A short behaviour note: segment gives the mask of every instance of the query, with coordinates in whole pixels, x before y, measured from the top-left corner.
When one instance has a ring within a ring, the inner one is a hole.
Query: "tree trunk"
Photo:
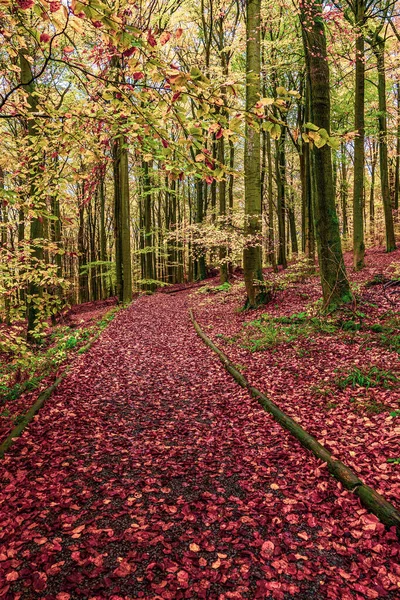
[[[128,161],[128,151],[126,147],[126,141],[124,137],[119,137],[114,140],[113,151],[114,183],[114,223],[115,245],[117,293],[119,301],[126,304],[132,301],[132,277],[131,254],[130,225],[129,180]]]
[[[225,230],[226,226],[226,180],[224,175],[221,179],[218,184],[219,211],[219,215],[222,221],[220,227]],[[228,282],[228,274],[227,251],[226,246],[221,246],[219,250],[220,270],[220,283],[222,284]],[[218,141],[218,160],[221,165],[225,165],[225,149],[224,139],[222,136]]]
[[[327,144],[320,148],[314,148],[312,152],[312,163],[315,188],[315,219],[319,264],[324,304],[326,308],[332,308],[341,303],[351,301],[351,294],[344,264],[334,195],[331,152],[330,148]],[[322,15],[322,0],[310,0],[303,6],[301,16],[303,31],[303,38],[307,70],[310,86],[311,119],[315,125],[330,132],[330,102],[329,69],[326,48],[326,39]]]
[[[37,302],[42,293],[42,288],[34,280],[28,283],[27,317],[28,321],[27,330],[27,339],[31,342],[35,342],[34,329],[38,325],[39,313]],[[25,55],[25,50],[19,50],[20,75],[22,86],[27,95],[27,100],[29,107],[29,112],[34,113],[37,108],[38,100],[34,93],[35,87],[32,81],[33,75],[31,66]],[[43,239],[43,219],[40,215],[36,215],[31,219],[30,232],[31,241]],[[37,205],[39,200],[36,196],[37,191],[35,179],[38,177],[37,167],[32,167],[33,172],[30,176],[30,192],[31,200],[35,205],[36,210],[41,207]],[[27,133],[29,137],[29,144],[32,146],[34,137],[38,134],[34,116],[27,118]],[[32,258],[36,262],[43,262],[43,249],[40,242],[33,246]]]
[[[243,254],[244,277],[247,295],[247,307],[254,307],[256,303],[256,295],[255,280],[262,280],[262,268],[261,249],[259,238],[261,231],[261,192],[260,169],[260,138],[259,127],[256,117],[252,123],[249,116],[254,110],[255,105],[259,99],[260,89],[260,20],[261,0],[247,0],[246,5],[246,108],[247,114],[245,140],[244,165],[245,177],[245,232],[247,239]]]
[[[395,171],[395,179],[394,200],[394,204],[393,208],[397,211],[399,208],[400,179],[400,84],[398,81],[396,84],[397,122],[396,150]]]
[[[353,199],[353,262],[355,270],[361,270],[364,266],[364,259],[365,251],[363,214],[364,180],[365,152],[364,148],[365,140],[365,64],[364,37],[362,29],[365,21],[364,6],[365,0],[355,0],[355,16],[356,24],[358,28],[356,42],[355,88],[354,120],[356,135],[354,143],[354,176]]]
[[[376,36],[373,49],[377,59],[379,110],[378,116],[379,136],[379,157],[380,167],[381,189],[384,212],[386,239],[386,251],[390,252],[396,249],[392,208],[390,194],[388,171],[387,127],[386,87],[386,80],[384,56],[385,48],[385,42],[382,37]]]
[[[348,190],[348,182],[347,180],[348,174],[345,143],[343,141],[341,144],[341,156],[340,154],[341,162],[340,166],[341,170],[341,179],[340,194],[342,217],[342,234],[344,238],[348,236],[348,221],[347,212]]]
[[[284,270],[287,266],[286,239],[285,228],[286,200],[286,168],[285,145],[285,131],[283,131],[280,139],[276,141],[275,145],[276,153],[276,170],[277,192],[277,204],[278,226],[279,245],[278,254],[278,264],[283,266]]]

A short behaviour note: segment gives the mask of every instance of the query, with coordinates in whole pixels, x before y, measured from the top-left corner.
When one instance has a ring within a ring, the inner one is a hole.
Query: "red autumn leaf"
[[[34,0],[17,0],[17,3],[22,10],[27,10],[33,6],[34,4]]]
[[[177,579],[180,586],[180,587],[184,588],[188,588],[189,576],[187,572],[183,570],[179,570],[177,574]]]
[[[72,532],[74,534],[78,534],[82,532],[85,528],[86,527],[84,523],[83,525],[81,525],[73,529]]]
[[[32,584],[33,590],[39,593],[44,591],[46,589],[47,585],[47,576],[45,573],[41,572],[34,572],[33,575],[33,582]]]
[[[45,33],[42,33],[40,36],[40,42],[43,43],[48,43],[50,39],[51,39],[49,34]]]
[[[131,573],[131,569],[132,570],[130,565],[126,560],[122,560],[120,564],[114,571],[114,575],[115,575],[122,578],[127,576]]]
[[[274,553],[275,546],[273,542],[271,541],[266,541],[262,544],[261,551],[261,555],[262,557],[267,559],[272,557]]]
[[[152,30],[149,30],[147,36],[147,41],[148,43],[151,47],[155,47],[157,43],[157,42],[154,36],[151,31]]]
[[[53,12],[57,12],[61,7],[61,3],[60,2],[56,0],[52,0],[49,4],[50,12],[55,13]]]
[[[19,573],[16,571],[12,571],[8,573],[5,578],[7,582],[9,582],[16,581],[19,577]]]
[[[191,543],[189,547],[192,552],[198,552],[200,551],[200,547],[199,545],[195,543]]]
[[[123,51],[123,53],[122,53],[125,58],[129,58],[130,57],[135,53],[136,49],[136,47],[132,47]]]
[[[159,40],[161,44],[161,45],[165,45],[170,39],[171,37],[171,33],[169,32],[163,32],[160,37]]]

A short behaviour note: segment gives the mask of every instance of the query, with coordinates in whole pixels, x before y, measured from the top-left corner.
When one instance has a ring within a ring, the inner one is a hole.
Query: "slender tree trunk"
[[[81,304],[89,301],[88,273],[86,267],[88,261],[87,250],[87,241],[85,233],[85,205],[83,202],[83,198],[80,198],[79,211],[78,247],[78,266],[79,270],[78,277],[78,297]]]
[[[285,131],[283,131],[280,139],[276,141],[275,145],[276,153],[276,169],[277,191],[277,203],[278,225],[279,244],[278,255],[278,263],[285,269],[287,266],[286,241],[285,225],[286,205],[286,167],[285,144]]]
[[[397,122],[396,150],[395,171],[395,178],[394,201],[394,210],[398,211],[399,207],[400,181],[400,82],[397,82],[396,84]]]
[[[247,307],[254,307],[256,303],[256,289],[254,284],[255,280],[262,280],[262,266],[261,249],[259,238],[261,231],[261,204],[260,157],[260,135],[257,122],[248,122],[260,95],[260,20],[261,0],[247,0],[246,5],[246,108],[247,112],[244,159],[245,181],[245,233],[248,239],[243,254],[244,277],[247,295]]]
[[[355,16],[356,24],[358,28],[356,42],[355,90],[354,118],[356,135],[354,143],[354,176],[353,199],[353,262],[355,270],[361,270],[364,266],[364,258],[365,252],[364,233],[363,210],[364,185],[365,152],[364,148],[365,142],[365,60],[363,28],[365,19],[365,0],[355,0]]]
[[[378,146],[374,139],[372,140],[371,157],[371,175],[370,192],[369,205],[370,227],[370,235],[374,240],[375,232],[375,204],[374,200],[375,190],[375,178],[376,168],[378,153]]]
[[[203,221],[203,188],[202,181],[198,180],[196,184],[196,189],[197,193],[196,198],[197,207],[196,214],[196,222],[200,225]],[[205,254],[202,248],[198,248],[198,258],[195,265],[197,271],[195,275],[196,279],[203,280],[206,278],[206,265]]]
[[[276,260],[274,228],[274,210],[273,187],[273,168],[272,153],[271,140],[269,132],[266,132],[266,149],[268,169],[268,181],[267,185],[268,201],[268,259],[273,268],[274,273],[278,271]]]
[[[149,171],[149,164],[145,161],[142,162],[143,180],[143,206],[144,228],[143,232],[144,240],[144,247],[145,251],[144,256],[144,278],[146,281],[144,288],[149,291],[153,291],[155,286],[151,281],[155,279],[153,253],[154,255],[153,244],[152,203],[151,182]]]
[[[105,185],[104,181],[105,173],[102,173],[101,178],[99,183],[100,213],[100,261],[104,264],[107,260],[107,240],[105,222],[105,191],[104,187]],[[110,292],[110,287],[108,279],[106,276],[107,268],[105,264],[101,268],[101,279],[102,297],[103,299],[107,298]]]
[[[331,152],[329,145],[325,145],[321,148],[314,148],[312,152],[313,156],[313,175],[315,186],[315,215],[319,264],[324,303],[325,307],[334,307],[351,299],[351,294],[343,259],[339,229],[339,225],[336,212],[333,183]],[[307,70],[310,86],[311,115],[313,124],[330,132],[330,102],[329,69],[327,60],[326,39],[322,14],[322,0],[308,0],[302,7],[301,17],[303,29],[303,38]]]
[[[390,193],[388,171],[387,125],[386,88],[386,80],[384,56],[385,48],[385,40],[376,35],[373,49],[377,59],[378,79],[379,112],[378,116],[379,136],[379,155],[380,169],[381,189],[384,212],[386,239],[386,251],[390,252],[396,249],[392,208]]]
[[[222,222],[220,225],[225,231],[226,227],[226,181],[225,176],[221,178],[218,184],[219,212]],[[220,270],[220,283],[222,284],[228,282],[228,274],[227,251],[226,246],[221,246],[219,250]],[[218,141],[218,160],[220,164],[225,165],[225,148],[224,139],[222,136]]]
[[[114,170],[114,222],[115,244],[116,268],[117,294],[119,301],[125,304],[129,303],[132,299],[132,277],[131,254],[130,225],[129,179],[128,160],[128,151],[126,147],[126,141],[122,136],[115,139],[113,148]]]
[[[347,182],[348,174],[346,154],[345,144],[343,141],[341,144],[340,164],[341,172],[341,180],[340,193],[341,201],[342,223],[342,234],[345,239],[348,234],[348,218],[347,213],[348,191],[348,180]]]
[[[27,330],[27,339],[31,342],[35,342],[34,329],[38,325],[39,313],[37,302],[42,293],[42,288],[34,281],[30,281],[28,284],[27,317],[28,321]],[[34,113],[37,110],[38,100],[34,93],[35,87],[32,81],[33,75],[30,62],[27,59],[25,50],[21,49],[19,53],[20,73],[22,87],[26,93],[30,113]],[[31,219],[30,232],[30,237],[32,241],[43,239],[43,218],[37,214]],[[37,168],[33,165],[30,177],[30,195],[36,209],[40,208],[37,193],[36,179],[38,176]],[[29,137],[29,145],[31,146],[38,133],[34,116],[27,118],[27,133]],[[33,247],[32,259],[37,262],[43,262],[43,250],[42,245],[39,240]]]

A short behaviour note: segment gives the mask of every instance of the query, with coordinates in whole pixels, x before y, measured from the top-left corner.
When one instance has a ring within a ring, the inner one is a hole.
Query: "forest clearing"
[[[395,0],[198,0],[0,0],[0,598],[7,600],[253,599],[300,600],[394,600],[400,598],[400,223],[400,4]]]

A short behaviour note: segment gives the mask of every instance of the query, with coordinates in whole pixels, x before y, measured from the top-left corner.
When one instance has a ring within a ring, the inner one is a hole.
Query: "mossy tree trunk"
[[[384,55],[385,51],[385,40],[376,34],[372,47],[377,59],[379,111],[378,115],[379,139],[379,154],[381,190],[384,213],[386,240],[386,251],[389,252],[396,250],[396,246],[394,230],[394,225],[390,192],[388,170],[387,123],[386,86],[385,61]]]
[[[353,197],[353,262],[355,270],[361,270],[364,266],[365,245],[364,238],[364,228],[363,209],[364,195],[365,143],[365,62],[364,39],[363,28],[365,20],[365,0],[355,0],[353,6],[357,30],[356,47],[355,82],[354,123],[356,134],[354,142],[354,174]]]
[[[338,220],[335,205],[331,153],[331,148],[327,144],[320,148],[312,148],[312,162],[315,197],[315,221],[320,274],[325,308],[334,307],[351,299],[351,294],[343,259]],[[324,128],[330,134],[330,102],[329,69],[327,58],[325,29],[322,14],[322,0],[310,0],[302,5],[301,17],[307,70],[310,87],[310,99],[311,117],[314,124],[320,128]]]
[[[247,115],[246,124],[244,161],[245,181],[245,233],[247,237],[246,245],[243,252],[243,260],[244,274],[247,296],[247,306],[253,308],[256,304],[256,290],[255,281],[262,281],[262,256],[260,240],[261,232],[261,157],[260,134],[257,119],[251,115],[260,96],[260,20],[261,0],[247,0],[246,5],[246,111]]]

